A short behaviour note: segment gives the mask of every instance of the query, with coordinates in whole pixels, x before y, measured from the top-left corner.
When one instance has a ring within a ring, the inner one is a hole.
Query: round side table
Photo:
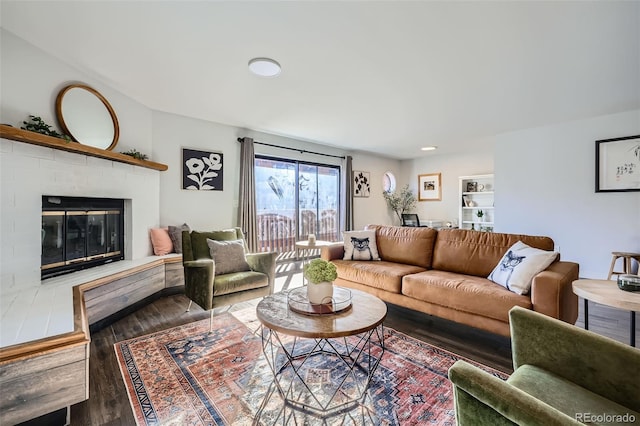
[[[573,292],[584,299],[584,317],[585,329],[588,329],[588,301],[590,300],[594,302],[621,309],[630,311],[631,326],[630,335],[630,345],[635,347],[636,341],[635,337],[636,319],[635,313],[640,310],[640,292],[630,292],[619,289],[616,281],[605,280],[579,279],[573,282]]]

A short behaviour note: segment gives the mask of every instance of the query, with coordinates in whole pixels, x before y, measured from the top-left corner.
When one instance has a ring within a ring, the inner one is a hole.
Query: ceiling
[[[456,2],[238,1],[0,1],[2,27],[152,109],[304,140],[402,159],[467,150],[478,140],[500,133],[640,108],[640,1]],[[282,73],[276,79],[253,76],[246,65],[251,58],[267,56],[282,64]],[[430,154],[419,151],[426,144],[440,147]]]

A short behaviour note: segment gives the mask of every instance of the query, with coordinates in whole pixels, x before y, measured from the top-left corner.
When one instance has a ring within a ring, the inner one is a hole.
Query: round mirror
[[[62,130],[76,141],[82,144],[106,150],[112,150],[116,146],[119,135],[119,126],[115,112],[107,100],[97,91],[85,85],[74,84],[66,87],[58,94],[56,102],[56,111],[58,120]]]

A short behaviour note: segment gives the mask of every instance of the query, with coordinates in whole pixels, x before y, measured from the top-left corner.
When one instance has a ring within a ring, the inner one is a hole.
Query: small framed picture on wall
[[[418,201],[441,201],[441,173],[435,173],[433,174],[422,174],[418,176]]]
[[[370,197],[370,173],[361,171],[353,171],[354,180],[353,194],[354,197]]]

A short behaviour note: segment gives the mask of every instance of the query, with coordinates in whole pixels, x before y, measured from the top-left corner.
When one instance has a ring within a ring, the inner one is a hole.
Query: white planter
[[[307,295],[309,302],[315,304],[330,303],[332,299],[333,295],[333,284],[330,282],[323,282],[315,284],[309,282],[307,285]]]

